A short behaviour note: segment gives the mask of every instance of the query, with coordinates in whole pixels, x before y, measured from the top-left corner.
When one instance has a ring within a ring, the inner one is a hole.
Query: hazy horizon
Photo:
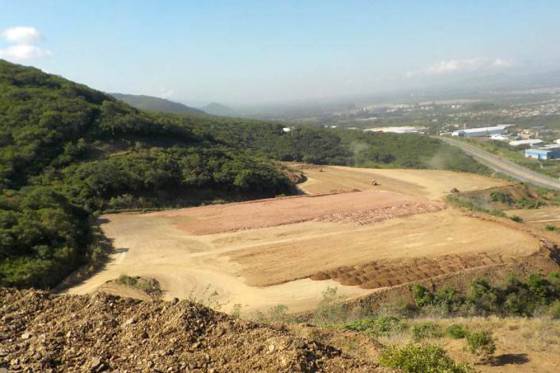
[[[104,91],[157,96],[196,106],[211,102],[239,105],[312,101],[366,95],[445,84],[492,74],[518,74],[551,70],[560,68],[560,50],[554,47],[560,40],[556,25],[560,3],[555,1],[462,2],[450,1],[346,1],[287,1],[279,3],[256,1],[198,3],[177,1],[157,2],[124,0],[89,3],[64,0],[56,1],[0,0],[0,58],[21,64],[34,66]]]

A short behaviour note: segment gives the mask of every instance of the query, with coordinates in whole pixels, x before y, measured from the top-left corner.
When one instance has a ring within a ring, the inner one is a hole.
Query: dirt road
[[[447,137],[439,137],[437,138],[449,144],[460,148],[481,163],[494,170],[508,176],[520,181],[532,184],[549,189],[560,190],[560,181],[551,177],[535,172],[508,160],[504,159],[479,148],[459,140],[452,139]]]

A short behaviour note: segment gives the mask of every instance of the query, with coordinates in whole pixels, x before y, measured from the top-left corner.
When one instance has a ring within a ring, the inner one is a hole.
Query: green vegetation
[[[496,349],[495,343],[493,338],[491,334],[487,331],[477,331],[466,334],[467,346],[468,350],[473,354],[479,356],[482,361],[487,361],[491,358],[494,353]]]
[[[111,95],[117,99],[122,101],[138,109],[147,111],[178,114],[196,114],[205,115],[204,111],[187,106],[183,104],[160,98],[151,96],[113,93]]]
[[[444,336],[444,332],[440,325],[436,323],[427,321],[422,323],[414,324],[411,330],[414,340],[419,341],[423,339],[430,338],[439,338]]]
[[[453,205],[473,211],[485,213],[500,217],[507,217],[503,210],[516,209],[536,209],[545,206],[557,206],[560,202],[560,194],[554,191],[546,190],[522,184],[509,185],[511,186],[500,187],[477,191],[460,193],[460,192],[449,194],[446,200]],[[523,222],[521,217],[512,216],[511,219],[517,222]]]
[[[278,160],[365,167],[390,168],[413,168],[444,169],[469,172],[488,173],[488,169],[478,163],[458,149],[430,137],[414,134],[367,133],[353,130],[338,130],[309,127],[294,128],[289,132],[283,132],[284,124],[270,124],[264,125],[261,121],[205,117],[195,121],[191,118],[185,119],[195,125],[198,133],[210,134],[221,141],[231,146],[251,149],[262,154]]]
[[[159,282],[152,278],[144,278],[137,276],[121,275],[115,282],[122,285],[142,290],[148,294],[153,296],[158,297],[162,294]]]
[[[447,327],[446,331],[446,335],[451,338],[454,339],[462,339],[466,337],[468,333],[467,329],[462,325],[458,324],[452,324]]]
[[[406,323],[405,323],[398,318],[393,316],[380,316],[378,317],[361,319],[344,324],[342,329],[360,332],[364,332],[372,336],[389,336],[399,332],[404,331],[407,327]]]
[[[466,295],[462,295],[456,290],[449,288],[439,290],[435,293],[420,285],[411,286],[411,292],[418,310],[434,308],[440,309],[446,314],[467,316],[472,315],[487,315],[494,314],[502,316],[532,316],[549,308],[551,313],[557,306],[556,301],[560,296],[560,272],[552,272],[546,277],[539,274],[531,274],[524,282],[513,275],[501,286],[492,286],[488,280],[481,278],[477,279],[472,282]]]
[[[408,344],[403,346],[390,346],[383,351],[379,359],[380,364],[388,367],[401,369],[404,372],[419,373],[417,372],[434,373],[465,373],[474,371],[470,366],[456,363],[448,355],[444,349],[438,346],[430,344],[423,345],[421,344]]]

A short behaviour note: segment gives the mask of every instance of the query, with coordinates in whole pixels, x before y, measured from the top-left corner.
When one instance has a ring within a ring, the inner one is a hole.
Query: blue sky
[[[231,1],[55,0],[0,0],[0,58],[38,67],[105,91],[150,94],[197,105],[212,101],[235,103],[278,101],[372,93],[409,86],[414,83],[453,78],[457,76],[529,69],[554,69],[560,67],[560,33],[558,27],[560,0],[428,1],[276,0]]]

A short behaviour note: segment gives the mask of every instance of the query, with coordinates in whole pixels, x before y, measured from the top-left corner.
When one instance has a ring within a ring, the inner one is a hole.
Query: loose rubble
[[[282,327],[275,328],[237,319],[188,301],[143,301],[113,296],[101,293],[90,296],[57,296],[44,291],[7,289],[0,288],[0,371],[21,372],[56,372],[63,371],[96,372],[116,371],[121,372],[309,372],[317,371],[332,372],[375,372],[378,368],[371,363],[346,356],[335,348],[294,336]]]

